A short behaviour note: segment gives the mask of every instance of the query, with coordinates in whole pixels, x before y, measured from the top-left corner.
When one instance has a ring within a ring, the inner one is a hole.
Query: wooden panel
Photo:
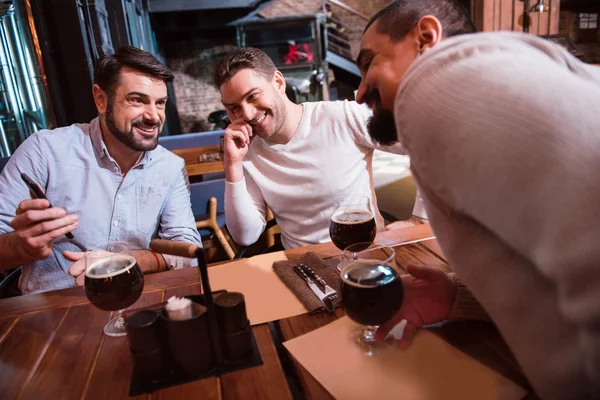
[[[21,316],[13,327],[0,344],[0,387],[1,398],[12,399],[17,397],[20,390],[24,388],[29,380],[31,372],[35,370],[39,361],[44,355],[47,347],[54,337],[54,331],[62,322],[67,310],[63,309],[55,309],[38,313]]]
[[[39,366],[30,381],[25,387],[23,394],[24,398],[48,398],[79,399],[83,392],[101,341],[104,336],[103,327],[109,321],[110,313],[98,309],[89,304],[70,307],[62,325],[58,330]]]
[[[389,231],[379,232],[376,237],[375,243],[386,246],[392,246],[404,243],[408,243],[433,238],[434,236],[429,224],[420,224],[411,227]],[[301,248],[286,250],[285,253],[289,259],[299,258],[308,251],[314,252],[323,258],[327,258],[331,257],[340,256],[342,252],[338,249],[330,242]]]
[[[533,35],[538,35],[539,29],[539,13],[529,13],[529,18],[530,22],[529,33]]]
[[[55,308],[63,307],[74,304],[83,304],[88,302],[84,292],[83,288],[79,287],[68,288],[68,289],[21,296],[14,297],[0,300],[0,318],[30,312],[38,311]]]
[[[221,387],[220,378],[210,378],[208,379],[195,381],[182,385],[172,387],[158,391],[153,394],[152,398],[158,400],[173,400],[186,399],[221,400],[220,387]]]
[[[82,398],[91,399],[105,399],[124,398],[128,396],[132,367],[132,360],[129,352],[128,337],[112,338],[114,337],[103,336],[100,346],[99,352],[94,366],[93,373],[83,393]],[[143,294],[133,307],[138,308],[147,306],[161,302],[163,293],[162,291],[156,291]],[[143,398],[148,396],[139,396]]]
[[[501,20],[502,12],[501,7],[504,0],[493,0],[493,31],[497,31],[501,29]]]
[[[441,247],[436,239],[432,239],[420,242],[419,243],[420,245],[425,247],[430,251],[442,259],[446,260],[445,259],[443,252]]]
[[[482,12],[483,13],[482,18],[483,23],[482,27],[482,31],[494,31],[494,20],[495,0],[482,0],[483,3]]]
[[[524,21],[524,17],[523,13],[524,9],[524,4],[522,1],[518,0],[514,0],[513,3],[513,25],[512,30],[522,32],[524,28],[523,25]]]
[[[18,317],[12,317],[10,318],[5,318],[1,320],[0,321],[0,344],[12,328],[16,322],[17,318]]]
[[[254,399],[256,398],[277,400],[282,399],[292,399],[292,397],[271,336],[267,324],[261,324],[253,328],[258,344],[263,361],[263,365],[251,368],[233,372],[222,375],[221,379],[223,395],[224,400],[245,398]]]
[[[500,2],[500,23],[499,30],[507,30],[509,31],[513,29],[513,16],[514,0],[495,0]]]
[[[550,0],[550,33],[551,35],[556,34],[558,34],[559,30],[560,14],[560,0]]]
[[[408,265],[426,265],[440,268],[449,272],[451,271],[446,262],[434,255],[417,244],[412,244],[410,245],[406,245],[396,250],[396,262],[405,267]]]
[[[201,294],[201,288],[199,282],[193,284],[179,287],[166,289],[165,294],[165,301],[172,296],[179,296],[179,297],[191,295],[196,295]]]
[[[484,14],[484,0],[471,0],[471,17],[473,22],[478,31],[483,31],[484,21],[483,22]]]

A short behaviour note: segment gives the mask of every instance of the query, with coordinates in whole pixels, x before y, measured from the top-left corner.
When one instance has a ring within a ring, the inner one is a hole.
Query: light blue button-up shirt
[[[67,127],[36,132],[21,145],[11,158],[0,176],[0,235],[11,232],[10,222],[14,217],[19,202],[30,197],[29,190],[19,175],[23,171],[45,188],[47,197],[53,206],[64,208],[68,214],[78,214],[80,224],[73,232],[76,242],[86,249],[93,249],[112,241],[125,241],[134,249],[147,249],[151,240],[157,238],[188,242],[202,246],[191,209],[188,177],[183,160],[161,146],[144,154],[135,166],[123,177],[117,163],[110,155],[103,141],[98,117],[87,124],[77,124]],[[19,286],[24,294],[75,286],[74,279],[67,273],[71,263],[61,255],[64,250],[81,251],[75,243],[63,236],[55,240],[53,254],[48,258],[24,266]],[[193,265],[192,260],[171,256],[164,256],[170,268],[180,268]]]

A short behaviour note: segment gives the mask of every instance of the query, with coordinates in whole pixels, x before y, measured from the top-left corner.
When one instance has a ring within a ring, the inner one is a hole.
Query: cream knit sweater
[[[580,63],[561,48],[536,37],[512,33],[484,33],[448,39],[419,58],[407,73],[397,95],[395,110],[399,138],[411,157],[413,173],[420,185],[430,221],[450,264],[497,325],[538,394],[545,399],[586,399],[598,394],[600,386],[600,68]]]

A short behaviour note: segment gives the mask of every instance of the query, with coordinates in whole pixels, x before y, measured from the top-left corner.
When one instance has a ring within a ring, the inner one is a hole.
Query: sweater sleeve
[[[559,50],[550,48],[545,51],[513,41],[483,42],[475,40],[462,46],[448,46],[423,57],[407,73],[396,100],[395,113],[402,139],[410,154],[413,167],[419,174],[420,181],[436,192],[453,209],[477,222],[533,265],[543,277],[556,286],[558,302],[556,311],[577,328],[590,382],[600,382],[600,245],[600,209],[596,200],[600,197],[600,134],[600,122],[596,105],[600,103],[600,80],[578,74],[548,54]]]
[[[490,317],[473,295],[454,273],[448,274],[452,277],[456,290],[456,297],[452,307],[449,319],[454,321],[461,320],[482,320],[489,321]]]
[[[245,246],[249,246],[258,240],[266,225],[266,205],[259,189],[251,177],[246,174],[243,181],[234,183],[226,182],[225,193],[225,211],[227,227],[232,237],[239,244]]]

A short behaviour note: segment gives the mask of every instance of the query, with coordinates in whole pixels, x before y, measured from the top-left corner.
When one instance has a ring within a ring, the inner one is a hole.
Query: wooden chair
[[[222,229],[225,225],[224,203],[225,179],[220,179],[203,182],[194,183],[190,185],[192,210],[196,221],[196,226],[199,231],[200,235],[205,237],[213,233],[230,260],[234,258],[235,252],[225,236]]]

